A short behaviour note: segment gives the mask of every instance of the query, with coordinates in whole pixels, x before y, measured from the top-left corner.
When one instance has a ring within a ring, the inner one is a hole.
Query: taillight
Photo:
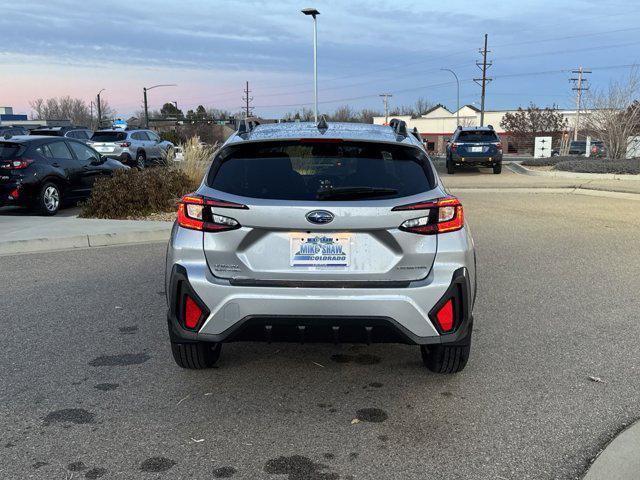
[[[14,170],[27,168],[35,160],[29,159],[16,159],[12,160],[4,161],[0,164],[0,169]]]
[[[394,207],[392,211],[425,211],[423,216],[407,220],[400,225],[400,229],[408,232],[426,235],[450,232],[460,230],[464,225],[464,217],[462,205],[456,197],[446,197],[434,201],[417,203]]]
[[[131,146],[131,142],[128,141],[120,143],[120,147],[129,147]]]
[[[232,230],[240,228],[240,225],[235,219],[217,214],[213,212],[213,208],[224,208],[247,209],[247,206],[240,204],[213,199],[205,198],[198,195],[186,195],[182,199],[179,205],[177,219],[179,226],[189,229],[211,232],[216,232]]]

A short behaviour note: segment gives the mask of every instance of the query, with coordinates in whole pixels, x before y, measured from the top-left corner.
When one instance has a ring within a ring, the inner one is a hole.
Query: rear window
[[[13,159],[17,158],[23,153],[24,147],[16,143],[2,142],[0,145],[0,159],[4,160]]]
[[[461,131],[458,136],[457,141],[462,142],[497,142],[498,140],[497,136],[494,131]]]
[[[112,142],[121,141],[125,140],[127,135],[126,132],[115,132],[107,131],[105,132],[96,132],[92,135],[91,140],[98,142]]]
[[[227,148],[216,158],[208,174],[207,183],[211,188],[231,194],[256,198],[288,200],[346,200],[395,198],[413,195],[433,189],[435,182],[428,157],[418,149],[399,145],[359,142],[322,143],[318,142],[301,143],[294,141],[239,145]]]

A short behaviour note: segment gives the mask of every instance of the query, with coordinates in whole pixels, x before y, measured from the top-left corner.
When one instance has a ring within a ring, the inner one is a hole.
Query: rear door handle
[[[51,166],[58,167],[61,165],[59,163],[55,162],[51,164],[53,165]]]

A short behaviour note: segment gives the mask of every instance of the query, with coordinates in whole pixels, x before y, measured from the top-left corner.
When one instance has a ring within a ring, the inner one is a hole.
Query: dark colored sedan
[[[8,138],[0,138],[0,206],[17,205],[32,208],[43,215],[55,215],[63,203],[80,200],[89,196],[94,182],[98,177],[111,176],[118,169],[129,169],[118,161],[103,157],[93,149],[78,140],[58,137],[26,136],[17,136]]]

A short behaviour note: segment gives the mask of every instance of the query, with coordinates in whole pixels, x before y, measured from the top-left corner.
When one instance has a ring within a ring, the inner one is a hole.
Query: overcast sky
[[[18,113],[28,113],[31,99],[65,95],[91,100],[102,87],[104,97],[123,117],[141,108],[142,87],[162,83],[175,83],[179,86],[149,92],[150,109],[158,109],[164,102],[176,100],[183,111],[201,104],[235,111],[241,106],[244,81],[249,80],[257,113],[268,118],[312,104],[312,22],[299,9],[312,6],[318,9],[320,110],[329,112],[345,102],[356,108],[382,108],[380,93],[393,93],[392,104],[412,104],[419,96],[455,108],[455,84],[450,73],[439,70],[444,67],[455,70],[461,80],[461,103],[479,103],[480,88],[471,81],[480,74],[475,64],[484,34],[488,32],[492,81],[487,90],[487,109],[511,108],[530,103],[572,107],[570,70],[581,65],[594,71],[589,77],[596,88],[630,72],[623,66],[640,62],[640,3],[615,0],[529,0],[488,2],[453,0],[447,2],[367,0],[301,2],[292,0],[225,2],[216,0],[118,1],[31,0],[22,2],[0,0],[0,105],[13,106]]]

